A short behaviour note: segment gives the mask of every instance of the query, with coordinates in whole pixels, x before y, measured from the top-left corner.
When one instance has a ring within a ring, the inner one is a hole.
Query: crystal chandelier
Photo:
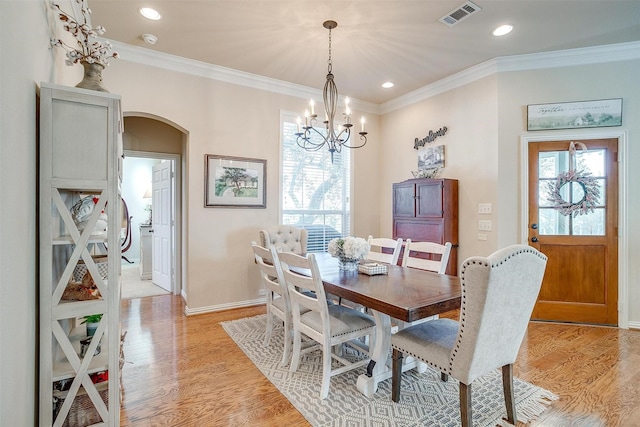
[[[337,27],[337,22],[330,20],[323,22],[323,27],[329,30],[329,47],[328,72],[323,92],[323,98],[325,114],[324,123],[326,134],[313,127],[317,120],[317,114],[315,114],[313,98],[310,102],[310,110],[305,111],[304,125],[299,116],[297,120],[297,145],[308,151],[316,151],[327,145],[333,162],[333,156],[335,152],[341,152],[342,148],[359,148],[364,146],[367,141],[364,125],[365,121],[364,117],[361,118],[360,144],[355,145],[351,139],[351,111],[349,107],[349,99],[345,97],[345,110],[342,114],[344,121],[341,128],[337,134],[334,124],[338,100],[338,93],[332,72],[331,47],[331,30]],[[315,137],[313,141],[311,136],[319,136],[320,140]]]

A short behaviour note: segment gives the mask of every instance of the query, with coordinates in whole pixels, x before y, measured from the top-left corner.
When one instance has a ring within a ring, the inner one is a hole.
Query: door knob
[[[538,224],[535,223],[531,225],[531,228],[534,229],[538,229]]]
[[[536,243],[538,242],[538,238],[534,236],[534,237],[531,238],[531,242]]]

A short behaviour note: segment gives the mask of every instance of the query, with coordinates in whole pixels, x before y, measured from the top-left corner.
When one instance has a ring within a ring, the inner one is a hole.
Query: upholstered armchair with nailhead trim
[[[308,232],[306,229],[288,225],[280,225],[266,229],[263,229],[259,231],[261,246],[265,248],[269,248],[273,245],[278,250],[282,252],[291,252],[300,255],[306,255],[307,251]]]
[[[398,402],[400,398],[402,361],[404,355],[413,357],[430,365],[441,372],[442,379],[446,381],[449,375],[459,380],[461,423],[463,427],[472,426],[471,389],[473,381],[493,370],[502,368],[503,386],[508,421],[515,425],[516,419],[513,383],[513,367],[539,293],[548,257],[535,249],[525,245],[513,245],[497,251],[487,257],[472,257],[464,261],[460,275],[462,298],[459,322],[449,319],[433,320],[403,329],[393,336],[391,342],[393,353],[392,400]]]

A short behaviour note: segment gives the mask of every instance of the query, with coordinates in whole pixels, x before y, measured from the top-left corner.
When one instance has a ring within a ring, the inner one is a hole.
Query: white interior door
[[[163,162],[153,166],[152,179],[152,187],[153,195],[152,199],[153,233],[152,264],[152,282],[165,289],[172,293],[172,253],[173,249],[172,232],[172,226],[173,222],[172,213],[173,194],[172,193],[172,161],[163,161]]]

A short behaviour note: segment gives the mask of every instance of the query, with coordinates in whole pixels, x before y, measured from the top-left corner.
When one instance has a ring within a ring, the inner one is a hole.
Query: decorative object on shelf
[[[85,272],[81,282],[70,280],[65,289],[61,297],[62,300],[71,301],[82,301],[100,299],[101,295],[93,279],[88,271]]]
[[[81,340],[80,341],[81,348],[80,357],[84,357],[85,356],[91,342],[95,333],[95,328],[92,335],[85,338]],[[101,350],[101,345],[100,341],[97,345],[96,349],[94,352],[94,356],[100,354]],[[88,328],[87,326],[87,330],[89,330]]]
[[[59,38],[51,38],[51,45],[65,49],[67,58],[65,63],[70,66],[80,62],[84,69],[84,75],[82,80],[76,87],[99,91],[108,92],[102,84],[102,72],[109,63],[109,58],[118,58],[118,52],[112,52],[111,42],[99,40],[98,36],[104,34],[106,30],[103,26],[97,26],[93,29],[89,24],[91,11],[86,0],[75,0],[80,6],[81,18],[77,19],[70,14],[62,10],[58,3],[52,0],[51,6],[59,12],[59,18],[63,23],[63,28],[74,36],[77,43],[75,47],[69,45]]]
[[[87,330],[87,336],[94,336],[95,333],[98,327],[99,323],[102,318],[102,314],[94,314],[92,315],[84,316],[84,320],[80,323],[82,324],[86,324]]]
[[[211,155],[205,154],[205,207],[233,207],[256,208],[266,208],[266,160],[246,158]]]
[[[436,178],[438,173],[439,173],[441,168],[437,167],[436,168],[420,169],[416,171],[411,171],[412,174],[414,178],[428,178],[432,179]]]
[[[356,271],[358,262],[368,254],[370,247],[367,241],[362,238],[350,236],[345,238],[336,238],[331,240],[328,245],[328,251],[333,257],[338,258],[340,270],[349,271]]]
[[[600,192],[600,187],[597,179],[591,176],[591,172],[587,170],[575,170],[575,157],[578,147],[584,151],[588,150],[584,143],[571,141],[569,147],[569,171],[559,173],[555,180],[547,183],[547,189],[550,194],[548,199],[552,204],[554,209],[563,215],[574,217],[592,212],[599,202]]]
[[[97,196],[86,196],[77,201],[72,207],[71,210],[72,217],[79,231],[82,232],[86,227],[88,221],[95,207],[99,200]],[[100,214],[100,215],[92,233],[104,232],[107,228],[107,216],[104,210]]]
[[[91,255],[92,259],[96,266],[100,275],[104,279],[106,279],[108,275],[108,256],[103,254],[101,255]],[[73,275],[73,279],[78,282],[82,281],[86,274],[88,270],[85,262],[81,258],[78,262],[74,270]]]
[[[362,142],[356,146],[351,139],[351,112],[348,98],[345,98],[344,122],[340,131],[336,134],[334,123],[338,100],[338,92],[332,72],[331,45],[331,30],[337,27],[337,22],[330,20],[323,22],[323,27],[329,30],[329,48],[328,71],[323,92],[323,98],[325,114],[324,126],[326,134],[318,130],[314,127],[317,117],[314,108],[314,101],[310,100],[310,111],[305,111],[304,126],[298,117],[297,145],[308,151],[316,151],[327,145],[333,162],[333,156],[335,152],[341,152],[342,147],[351,148],[362,148],[367,142],[364,117],[361,118],[361,129],[358,133]]]

